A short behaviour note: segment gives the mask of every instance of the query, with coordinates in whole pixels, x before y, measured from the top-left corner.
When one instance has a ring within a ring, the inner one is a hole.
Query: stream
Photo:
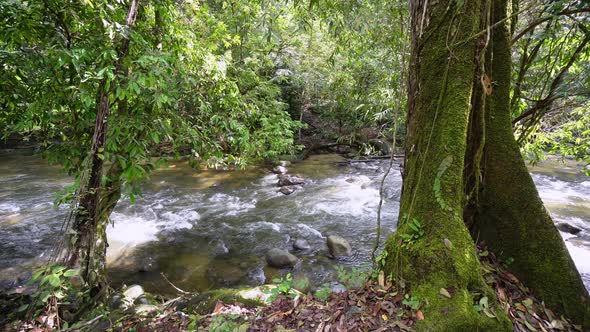
[[[178,287],[188,291],[202,291],[213,288],[262,284],[289,272],[296,276],[306,276],[315,286],[336,279],[336,266],[356,267],[368,264],[375,239],[376,212],[379,201],[379,184],[389,161],[380,161],[348,164],[340,155],[317,155],[288,167],[289,173],[303,177],[307,182],[290,196],[278,192],[277,176],[264,167],[253,167],[240,171],[193,170],[186,162],[177,162],[154,172],[142,188],[143,195],[133,205],[126,199],[120,201],[112,216],[113,225],[108,227],[108,252],[109,276],[113,285],[138,283],[153,292],[172,296],[176,291],[161,277],[162,272]],[[58,166],[50,166],[38,156],[13,151],[0,153],[0,289],[12,288],[23,283],[30,275],[31,270],[49,256],[51,248],[60,240],[60,227],[68,211],[66,207],[54,208],[55,193],[71,184],[71,178],[62,174]],[[530,169],[541,196],[556,222],[569,224],[583,230],[576,235],[562,232],[562,236],[586,284],[590,289],[590,179],[580,172],[580,166],[574,163],[546,162]],[[401,186],[401,176],[396,166],[386,181],[382,214],[382,240],[395,229]],[[294,252],[301,260],[292,270],[278,270],[266,266],[264,255],[271,247],[291,250],[294,239],[306,239],[311,246],[309,250]],[[336,260],[328,259],[325,237],[334,234],[350,240],[354,255]]]

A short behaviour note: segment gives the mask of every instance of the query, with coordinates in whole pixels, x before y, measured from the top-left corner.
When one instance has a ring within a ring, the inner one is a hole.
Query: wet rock
[[[209,243],[211,250],[211,255],[214,256],[221,256],[229,253],[229,250],[225,244],[222,240],[217,240],[209,242]]]
[[[108,303],[109,307],[112,309],[120,309],[124,307],[125,303],[122,295],[117,293],[115,293],[109,298]]]
[[[344,256],[348,256],[352,254],[352,249],[348,241],[340,236],[335,235],[331,235],[327,237],[327,244],[329,251],[330,255],[336,258]]]
[[[294,187],[286,187],[286,186],[279,189],[279,192],[285,195],[289,195],[296,191]]]
[[[278,162],[277,163],[278,166],[287,167],[291,165],[291,162],[289,161],[282,160]]]
[[[295,185],[300,185],[304,183],[304,179],[301,178],[296,176],[281,174],[283,175],[279,175],[278,187],[279,186],[281,187]]]
[[[297,257],[284,250],[276,248],[273,248],[268,251],[266,255],[266,261],[268,265],[274,267],[278,268],[282,268],[293,267],[298,261]]]
[[[389,155],[390,153],[390,148],[389,144],[381,140],[377,139],[372,139],[368,141],[368,144],[372,146],[376,151],[384,155]]]
[[[583,230],[582,229],[567,223],[560,223],[556,225],[557,229],[563,232],[569,233],[574,235],[579,233]]]
[[[139,305],[146,304],[150,304],[149,300],[147,298],[144,293],[144,295],[139,296],[134,302],[134,304]]]
[[[282,166],[275,166],[272,170],[273,173],[278,174],[284,174],[288,171],[286,167]]]
[[[296,239],[294,243],[293,244],[293,248],[296,250],[307,250],[311,248],[310,244],[304,239]]]
[[[248,280],[248,284],[253,285],[261,285],[265,283],[266,281],[266,277],[264,271],[261,267],[258,267],[248,272],[247,276]]]
[[[123,297],[126,299],[130,300],[130,302],[134,302],[136,299],[143,295],[144,295],[144,291],[142,287],[139,285],[133,285],[127,288],[126,288],[124,292],[123,293]]]
[[[331,286],[329,287],[332,293],[343,293],[347,291],[347,288],[343,285],[339,283],[335,282],[329,285]]]

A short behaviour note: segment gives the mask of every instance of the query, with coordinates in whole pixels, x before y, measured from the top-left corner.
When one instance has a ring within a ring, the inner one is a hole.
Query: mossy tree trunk
[[[479,31],[482,10],[484,5],[483,1],[465,1],[462,5],[457,1],[434,1],[416,0],[411,2],[412,30],[412,47],[410,63],[409,102],[406,161],[398,229],[386,242],[386,257],[384,269],[402,284],[408,286],[412,296],[423,304],[422,309],[425,319],[418,322],[418,328],[430,331],[473,331],[477,330],[510,331],[511,326],[503,311],[496,307],[497,318],[490,318],[474,310],[473,305],[482,295],[493,299],[493,292],[484,282],[473,241],[463,221],[464,196],[463,191],[464,158],[466,153],[474,75],[477,41],[468,39]],[[439,294],[442,287],[452,293],[451,299]],[[453,46],[463,40],[470,40],[457,47]]]
[[[491,73],[494,84],[492,93],[487,99],[488,106],[485,119],[485,144],[482,165],[482,182],[477,211],[473,228],[473,236],[486,242],[491,249],[505,258],[511,257],[515,260],[510,269],[550,307],[585,325],[590,328],[590,297],[559,233],[544,206],[521,155],[512,130],[510,108],[510,87],[511,63],[509,22],[493,30]],[[508,16],[506,1],[495,0],[492,12],[496,23]]]
[[[515,259],[515,271],[549,304],[564,311],[578,322],[588,321],[587,293],[562,241],[542,203],[514,140],[509,111],[510,72],[511,66],[508,8],[513,4],[508,0],[440,1],[412,0],[410,7],[412,26],[412,44],[408,98],[408,120],[405,170],[398,229],[387,241],[384,270],[404,286],[408,286],[412,296],[423,303],[424,319],[416,327],[426,330],[512,330],[504,311],[495,309],[496,319],[490,319],[473,310],[473,303],[483,295],[495,300],[495,295],[483,282],[480,266],[468,228],[494,249]],[[451,298],[447,299],[439,294],[441,288],[454,290]]]

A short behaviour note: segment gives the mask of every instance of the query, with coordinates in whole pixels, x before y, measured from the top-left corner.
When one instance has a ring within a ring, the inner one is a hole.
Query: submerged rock
[[[279,189],[279,192],[285,195],[289,195],[296,191],[294,187],[286,187],[286,186]]]
[[[266,261],[269,265],[273,267],[280,268],[293,267],[298,261],[297,257],[284,250],[276,248],[273,248],[268,251],[266,255]]]
[[[284,186],[299,185],[304,183],[304,179],[301,178],[296,176],[281,174],[283,175],[279,175],[279,177],[278,186],[282,187]]]
[[[232,264],[228,261],[222,260],[218,261],[216,260],[211,263],[207,270],[206,275],[210,281],[219,285],[226,286],[232,286],[237,284],[246,276],[247,272],[243,270],[240,266],[236,264]]]
[[[351,246],[347,240],[339,236],[335,235],[331,235],[327,237],[327,244],[329,251],[330,255],[336,258],[344,256],[348,256],[352,254],[352,250]]]
[[[293,248],[296,250],[307,250],[311,248],[310,244],[304,239],[297,239],[293,244]]]
[[[581,232],[583,230],[582,229],[567,223],[560,223],[555,226],[561,231],[575,235]]]

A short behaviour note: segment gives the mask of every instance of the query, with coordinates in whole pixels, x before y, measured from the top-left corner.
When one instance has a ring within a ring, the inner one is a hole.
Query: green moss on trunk
[[[563,242],[540,198],[514,139],[511,123],[509,98],[511,62],[509,29],[511,23],[508,21],[493,30],[493,38],[491,46],[493,52],[492,79],[495,83],[492,94],[487,101],[489,108],[486,113],[485,143],[483,166],[483,188],[480,196],[478,213],[473,236],[484,241],[497,253],[514,259],[513,270],[548,306],[556,309],[586,327],[590,327],[590,314],[588,294]],[[494,22],[506,18],[508,5],[506,0],[494,0]]]
[[[410,71],[409,111],[406,164],[398,231],[388,239],[386,246],[387,256],[384,270],[408,286],[412,295],[421,302],[425,319],[417,324],[418,329],[430,331],[473,331],[477,330],[506,331],[512,330],[510,324],[502,309],[494,308],[498,318],[490,318],[475,311],[472,304],[483,294],[490,294],[491,299],[496,298],[483,281],[479,262],[475,254],[474,244],[462,219],[464,199],[463,190],[463,176],[472,87],[476,41],[472,40],[457,47],[452,46],[457,40],[466,40],[478,31],[482,6],[481,1],[467,1],[460,7],[453,1],[432,2],[414,1],[412,5],[412,55]],[[440,288],[456,290],[450,299],[440,295]],[[415,230],[414,220],[418,220],[423,235]],[[413,240],[406,239],[415,235]]]

